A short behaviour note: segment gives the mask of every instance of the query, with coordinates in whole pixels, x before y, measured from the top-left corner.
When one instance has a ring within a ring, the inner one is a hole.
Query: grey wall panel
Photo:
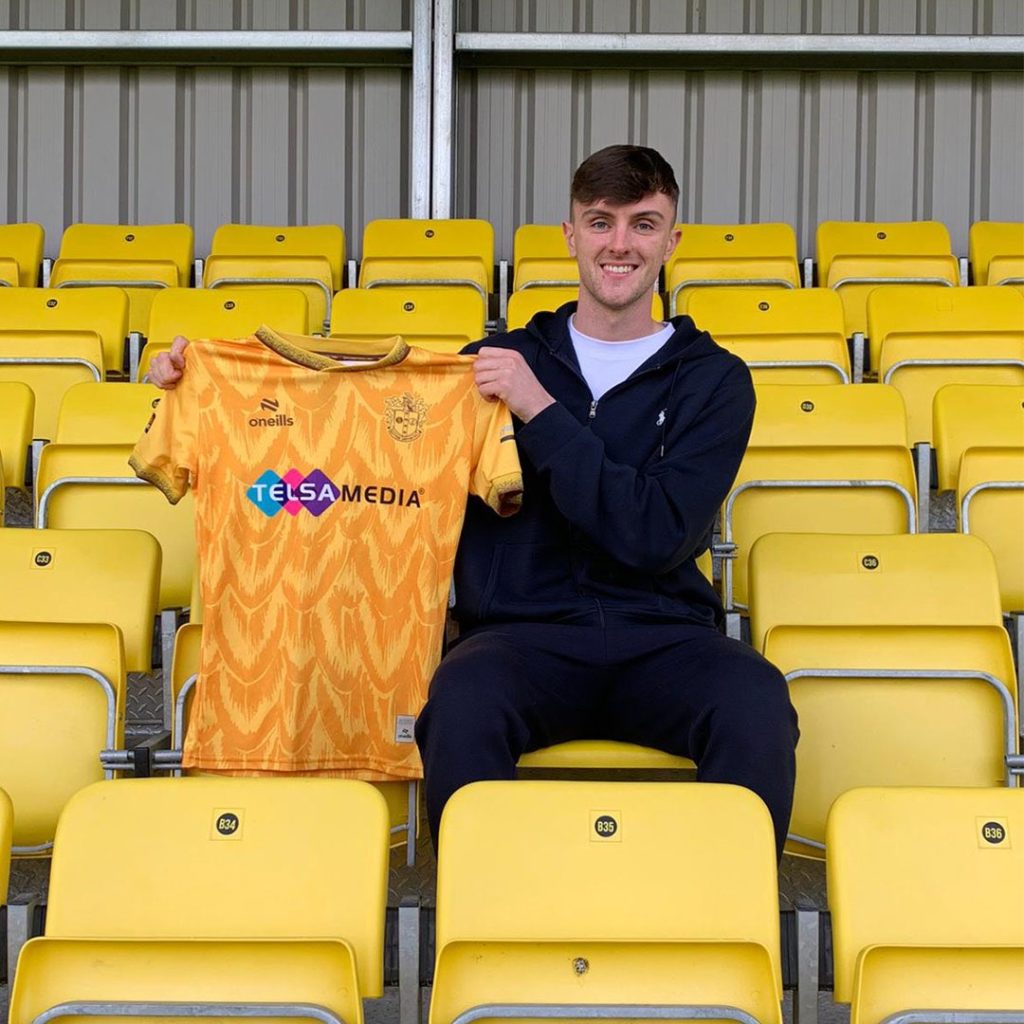
[[[128,75],[128,136],[126,141],[127,163],[125,170],[125,201],[122,206],[122,218],[130,223],[144,222],[168,223],[177,221],[184,205],[179,197],[180,174],[176,148],[183,135],[183,112],[179,94],[179,80],[183,73],[172,69],[131,69]]]
[[[214,228],[223,222],[342,223],[355,256],[367,219],[409,215],[410,72],[406,69],[54,68],[0,69],[0,198],[7,220],[39,220],[47,230],[46,255],[56,256],[64,227],[71,222],[189,222],[195,227],[197,253],[207,253]]]
[[[1024,5],[1018,0],[525,0],[515,3],[504,0],[458,0],[458,30],[463,31],[638,32],[784,33],[803,32],[853,34],[857,33],[908,34],[966,33],[1015,34],[1024,31]]]
[[[986,84],[990,92],[991,115],[987,122],[990,126],[991,138],[982,144],[982,153],[988,155],[987,178],[989,182],[988,202],[978,210],[978,219],[1006,219],[1004,211],[1014,208],[1017,212],[1015,219],[1024,219],[1021,207],[1024,203],[1021,165],[1024,158],[1024,117],[1022,113],[1022,92],[1019,76],[1008,74],[994,74],[989,76]]]
[[[71,72],[56,68],[31,68],[10,74],[18,79],[18,135],[7,139],[14,152],[17,165],[17,201],[14,205],[17,221],[39,221],[45,228],[47,252],[55,256],[66,221],[65,201],[70,195],[70,183],[65,176],[65,167],[70,154],[66,152],[65,130],[70,121]],[[9,164],[5,158],[0,166]]]
[[[938,218],[948,225],[956,251],[966,254],[968,225],[979,218],[1024,220],[1024,77],[1015,73],[801,72],[599,72],[478,70],[459,73],[456,139],[456,214],[488,217],[495,225],[498,256],[511,257],[512,234],[519,223],[563,220],[571,171],[582,158],[605,144],[626,141],[655,146],[673,163],[681,188],[680,219],[702,223],[785,220],[795,227],[801,254],[813,255],[816,224],[827,219],[901,220]]]

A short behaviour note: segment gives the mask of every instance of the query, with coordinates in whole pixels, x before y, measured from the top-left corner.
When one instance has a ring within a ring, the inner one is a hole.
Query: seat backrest
[[[709,331],[716,340],[729,339],[820,337],[845,339],[841,299],[832,291],[825,289],[799,289],[787,290],[746,288],[742,289],[710,288],[695,290],[688,307],[688,313],[702,329]]]
[[[465,345],[484,338],[486,313],[483,297],[473,289],[436,289],[411,287],[405,288],[348,289],[337,294],[332,307],[330,331],[332,336],[359,341],[401,335],[407,343],[442,351],[458,351]]]
[[[153,385],[122,382],[87,382],[72,386],[63,396],[58,417],[55,442],[65,444],[133,444],[138,442],[163,393]]]
[[[619,937],[652,940],[681,938],[754,939],[777,953],[777,907],[771,885],[775,872],[771,821],[764,806],[738,787],[711,784],[520,781],[476,783],[458,790],[445,809],[439,842],[437,946],[464,939],[527,940]],[[501,891],[518,894],[516,900],[493,899]],[[664,877],[676,879],[670,894],[665,894]]]
[[[0,459],[3,469],[0,482],[8,487],[24,489],[26,482],[26,470],[28,458],[28,448],[33,436],[35,398],[32,389],[25,383],[18,381],[2,381],[0,385]]]
[[[907,299],[890,289],[876,288],[868,298],[868,315],[871,322],[872,343],[880,345],[877,368],[880,379],[900,389],[906,404],[911,442],[931,441],[933,403],[936,392],[947,383],[1024,384],[1024,295],[1010,288],[979,287],[959,289],[907,288]]]
[[[140,225],[112,225],[79,223],[67,226],[62,238],[58,259],[64,260],[115,261],[126,264],[144,264],[148,261],[165,261],[173,263],[177,272],[179,286],[188,286],[191,275],[194,251],[194,235],[192,227],[186,224]]]
[[[525,259],[556,259],[570,258],[566,240],[560,224],[522,224],[515,230],[513,242],[513,278],[517,277],[521,261]]]
[[[667,950],[693,950],[693,959],[708,968],[698,949],[703,944],[755,946],[763,964],[763,1019],[775,1019],[778,1011],[778,916],[772,829],[766,809],[751,793],[734,786],[678,783],[538,782],[479,782],[458,790],[445,808],[439,844],[437,911],[438,960],[431,1020],[451,1020],[451,1011],[465,1009],[467,989],[499,1000],[515,993],[518,1002],[626,1002],[639,990],[647,1003],[683,1001],[664,960]],[[476,950],[488,969],[502,956],[528,969],[515,978],[473,977]],[[657,965],[636,977],[622,978],[641,963]],[[457,985],[448,972],[465,975],[466,983]],[[588,972],[589,960],[601,964],[600,970]],[[609,997],[608,978],[619,981]]]
[[[211,243],[210,255],[290,257],[321,256],[327,259],[330,267],[334,292],[342,288],[345,257],[345,241],[343,229],[336,225],[296,225],[280,226],[225,224],[215,230]]]
[[[796,276],[797,251],[796,236],[792,227],[785,223],[768,223],[723,225],[679,223],[675,228],[681,232],[680,241],[665,264],[666,282],[673,276],[676,264],[681,261],[702,260],[721,262],[742,261],[751,269],[758,259],[792,261],[793,285],[798,283]],[[759,275],[744,272],[743,277]]]
[[[864,447],[885,445],[907,447],[906,420],[902,398],[894,387],[881,386],[836,387],[831,385],[758,385],[757,404],[749,447],[789,446],[844,446]]]
[[[965,450],[961,459],[956,491],[957,510],[960,529],[982,539],[992,551],[996,563],[1003,609],[1007,613],[1024,612],[1024,444],[1016,447],[970,447]]]
[[[94,529],[131,530],[143,524],[159,543],[161,551],[158,605],[161,609],[187,607],[190,597],[196,560],[193,498],[190,491],[178,502],[171,505],[157,487],[138,479],[128,462],[133,445],[75,444],[54,443],[44,446],[40,459],[35,489],[37,505],[37,525],[57,529]]]
[[[1018,839],[1024,832],[1024,801],[1018,789],[899,788],[861,788],[844,794],[834,803],[827,826],[828,900],[832,913],[836,1000],[850,1001],[857,958],[870,946],[1024,947],[1024,845]],[[921,1005],[908,988],[904,1008]],[[983,1009],[979,1005],[957,1009]]]
[[[488,294],[491,290],[494,261],[493,227],[487,221],[471,219],[416,220],[412,219],[377,219],[369,222],[364,230],[359,285],[364,287],[372,277],[370,268],[374,261],[382,260],[391,265],[408,260],[411,268],[418,265],[433,278],[444,280],[443,261],[473,264],[479,276],[480,284]]]
[[[870,535],[844,534],[774,534],[759,537],[751,549],[749,574],[751,643],[760,651],[768,630],[777,625],[1002,625],[996,568],[991,552],[979,539],[961,534]]]
[[[203,778],[126,780],[89,787],[71,800],[58,825],[50,882],[46,937],[169,938],[344,938],[354,947],[361,988],[367,992],[380,992],[388,865],[388,822],[385,802],[370,784],[349,780],[303,778]],[[110,870],[110,854],[119,850],[117,870]]]
[[[935,221],[883,222],[824,221],[818,224],[816,237],[818,280],[823,286],[828,280],[832,262],[838,257],[893,257],[943,255],[952,255],[949,232],[944,224]]]
[[[956,351],[936,352],[937,356],[970,358],[973,349],[986,338],[1024,337],[1024,295],[1012,289],[993,287],[948,288],[909,285],[876,287],[868,296],[867,305],[868,330],[872,365],[881,371],[892,360],[882,352],[889,340],[897,337],[927,339],[952,339],[957,345]]]
[[[299,290],[284,288],[226,288],[212,289],[170,289],[160,292],[154,298],[151,310],[147,345],[169,346],[177,334],[188,338],[207,337],[240,338],[252,334],[262,324],[268,323],[281,330],[303,332],[307,330],[308,318],[307,301]]]
[[[44,229],[40,224],[34,223],[0,224],[0,259],[11,261],[15,272],[8,284],[23,287],[34,287],[38,282],[40,266],[43,255],[44,243]]]
[[[55,436],[60,405],[67,390],[77,383],[102,381],[104,356],[100,339],[95,333],[86,330],[78,332],[67,331],[53,336],[26,331],[6,333],[0,330],[0,382],[17,382],[28,386],[34,394],[32,438],[50,440]]]
[[[124,343],[129,331],[129,302],[125,291],[115,287],[54,290],[37,288],[0,289],[0,334],[33,332],[45,337],[54,337],[64,334],[90,332],[101,338],[103,351],[102,369],[115,374],[122,372]]]
[[[829,807],[840,793],[864,785],[994,786],[1006,783],[1005,756],[1016,748],[1015,673],[1008,635],[1002,626],[914,626],[896,625],[775,626],[766,636],[763,654],[788,677],[790,699],[799,718],[801,735],[796,754],[796,779],[787,846],[793,852],[820,857]]]
[[[16,810],[13,834],[16,852],[44,852],[52,842],[59,813],[73,793],[105,777],[99,756],[102,749],[123,746],[126,671],[120,630],[108,623],[0,622],[0,665],[76,669],[84,671],[0,674],[0,775]],[[101,679],[83,670],[97,672]]]
[[[991,261],[998,257],[1024,257],[1024,222],[1002,222],[980,221],[972,224],[969,233],[969,253],[973,274],[973,284],[983,286],[990,284],[989,270]]]
[[[1024,447],[1024,385],[992,385],[948,384],[937,391],[933,405],[933,436],[936,452],[938,489],[945,490],[955,488],[962,454],[970,447]]]
[[[5,584],[0,590],[0,620],[79,623],[87,613],[89,621],[119,625],[124,638],[128,671],[151,672],[153,623],[157,612],[160,570],[160,546],[151,534],[138,530],[110,530],[0,529],[0,574]]]
[[[752,369],[756,384],[778,380],[782,383],[799,382],[792,378],[797,374],[809,383],[835,383],[850,380],[850,362],[846,344],[842,303],[837,294],[828,289],[731,288],[694,288],[685,310],[700,328],[709,332],[717,343],[738,355],[750,364],[793,361],[829,363],[842,371],[813,367]]]

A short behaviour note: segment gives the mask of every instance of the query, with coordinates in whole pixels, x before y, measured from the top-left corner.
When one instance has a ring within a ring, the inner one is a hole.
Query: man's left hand
[[[556,401],[542,386],[519,352],[508,349],[484,346],[480,349],[474,367],[475,380],[481,394],[488,399],[501,399],[507,404],[512,413],[525,423]]]

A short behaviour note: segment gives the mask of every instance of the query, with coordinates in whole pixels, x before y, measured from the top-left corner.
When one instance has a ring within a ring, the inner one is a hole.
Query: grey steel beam
[[[141,64],[180,65],[205,65],[366,66],[370,65],[409,66],[413,63],[413,33],[409,31],[165,31],[17,30],[0,32],[0,65],[52,64],[61,65],[101,64],[122,66]]]
[[[430,188],[431,170],[433,32],[433,0],[414,0],[412,43],[412,98],[410,212],[412,218],[429,218],[431,198]]]
[[[453,156],[455,109],[454,80],[454,16],[452,0],[434,0],[434,36],[432,172],[432,217],[445,218],[452,216],[453,184]]]
[[[1024,39],[1018,36],[918,35],[769,34],[666,33],[660,34],[610,33],[512,33],[462,32],[455,35],[455,49],[461,66],[569,67],[757,67],[868,68],[1019,69],[1024,52]]]

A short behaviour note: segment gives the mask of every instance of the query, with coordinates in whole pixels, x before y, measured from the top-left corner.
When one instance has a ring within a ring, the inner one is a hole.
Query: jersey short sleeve
[[[521,507],[523,483],[511,415],[504,402],[483,400],[478,400],[474,438],[472,476],[470,483],[470,492],[480,497],[500,516],[510,516]]]
[[[172,504],[176,504],[195,481],[198,466],[197,449],[199,406],[197,395],[198,367],[190,366],[186,349],[186,368],[178,387],[163,394],[141,437],[130,456],[129,463],[137,476],[157,486]]]

